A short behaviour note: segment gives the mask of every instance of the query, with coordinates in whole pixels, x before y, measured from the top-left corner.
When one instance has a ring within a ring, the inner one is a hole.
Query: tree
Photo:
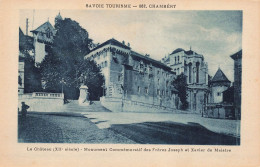
[[[37,67],[35,67],[33,57],[29,54],[34,50],[33,47],[33,38],[29,36],[23,34],[22,30],[19,27],[19,51],[23,56],[19,57],[19,59],[23,59],[20,61],[24,61],[24,93],[30,93],[38,91],[41,91],[41,76]],[[18,84],[22,85],[22,78],[20,77],[18,77]]]
[[[30,93],[40,91],[42,90],[41,85],[41,76],[39,70],[34,64],[34,60],[29,54],[25,54],[24,65],[25,63],[24,70],[24,93]]]
[[[187,86],[186,77],[183,73],[179,75],[178,75],[174,81],[173,80],[172,84],[178,91],[178,95],[182,104],[181,106],[181,110],[182,109],[184,110],[188,108],[187,95]]]
[[[100,89],[102,92],[103,77],[100,72],[100,70],[95,63],[89,60],[84,60],[84,56],[91,50],[89,48],[93,45],[92,41],[88,36],[88,32],[80,26],[77,22],[67,18],[63,20],[57,20],[55,27],[57,31],[55,35],[53,45],[45,48],[49,55],[46,55],[40,66],[42,76],[42,80],[44,80],[45,86],[45,91],[52,92],[59,92],[63,91],[65,95],[65,99],[77,99],[79,95],[79,88],[81,83],[85,83],[89,88],[90,94],[90,98],[94,100],[98,99],[100,95]],[[84,80],[81,78],[87,78]]]
[[[77,81],[78,83],[82,83],[88,86],[90,95],[90,100],[99,100],[99,97],[102,96],[103,91],[102,87],[104,83],[104,77],[101,73],[100,67],[97,66],[95,62],[88,59],[87,59],[83,61],[82,62],[79,67],[78,69],[77,67],[78,73],[77,71],[78,76]],[[78,86],[80,86],[79,84]]]

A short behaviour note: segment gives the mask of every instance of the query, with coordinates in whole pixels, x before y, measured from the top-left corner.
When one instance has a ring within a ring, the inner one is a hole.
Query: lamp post
[[[62,95],[63,93],[63,87],[64,79],[63,77],[61,82],[62,86]]]

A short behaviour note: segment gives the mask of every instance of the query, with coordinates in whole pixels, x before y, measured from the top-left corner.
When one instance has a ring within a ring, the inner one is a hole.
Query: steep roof
[[[54,18],[57,20],[62,20],[62,16],[60,15],[60,11],[57,16]]]
[[[127,49],[131,49],[129,46],[125,45],[122,43],[118,41],[113,38],[111,39],[110,39],[99,45],[90,51],[91,52],[96,50],[108,44],[116,45],[117,46]]]
[[[178,48],[174,50],[171,54],[174,54],[182,51],[186,51],[185,50],[181,48]]]
[[[187,51],[185,51],[185,54],[189,55],[193,55],[193,54],[197,55],[199,54],[191,50]]]
[[[131,56],[132,54],[133,58],[135,58],[146,61],[152,63],[156,66],[162,67],[163,68],[169,71],[171,71],[171,68],[159,61],[153,59],[146,56],[144,56],[134,51],[131,51]]]
[[[30,31],[34,33],[41,32],[47,32],[45,31],[49,28],[51,31],[55,32],[54,28],[50,23],[48,20],[46,23],[45,21],[45,23],[41,25],[37,28],[35,28],[37,29]]]
[[[218,70],[211,81],[211,83],[216,82],[230,82],[226,76],[220,68]]]
[[[19,28],[19,36],[23,36],[24,34],[20,27]]]
[[[196,55],[200,55],[192,50],[185,51],[185,50],[181,48],[178,48],[174,50],[170,55],[178,53],[182,51],[184,51],[185,54],[190,55],[194,55],[192,54]]]
[[[229,57],[233,58],[232,59],[236,60],[237,59],[241,59],[242,57],[242,49]]]

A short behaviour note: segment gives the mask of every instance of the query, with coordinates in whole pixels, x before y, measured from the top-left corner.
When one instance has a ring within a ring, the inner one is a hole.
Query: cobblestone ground
[[[57,113],[28,113],[26,119],[23,119],[19,114],[18,119],[18,142],[31,143],[127,143],[131,144],[135,142],[108,129],[98,129],[98,127],[88,119],[78,114],[73,114],[65,113],[67,114]]]

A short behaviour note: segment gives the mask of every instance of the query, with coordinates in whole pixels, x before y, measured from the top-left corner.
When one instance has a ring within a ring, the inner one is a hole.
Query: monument
[[[88,87],[86,85],[82,84],[80,87],[80,95],[78,101],[79,105],[89,105],[90,104],[89,97]]]

